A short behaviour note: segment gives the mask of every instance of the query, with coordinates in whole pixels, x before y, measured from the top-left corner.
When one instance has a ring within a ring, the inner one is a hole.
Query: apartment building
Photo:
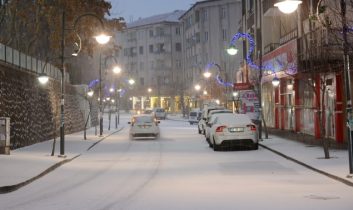
[[[157,107],[162,107],[171,112],[179,111],[180,107],[180,100],[178,96],[178,75],[181,75],[182,65],[182,36],[178,18],[185,12],[180,10],[169,13],[157,15],[135,21],[127,24],[127,28],[122,32],[117,34],[116,38],[117,42],[122,48],[118,56],[119,63],[127,76],[135,79],[136,82],[133,89],[128,90],[128,94],[132,102],[132,109],[141,109]]]
[[[255,51],[253,58],[261,68],[262,108],[265,121],[269,127],[312,135],[318,138],[328,137],[337,143],[343,143],[345,130],[344,107],[345,101],[343,93],[345,88],[344,84],[343,73],[342,27],[340,23],[332,21],[333,28],[326,27],[312,16],[316,11],[318,0],[302,1],[295,13],[284,14],[273,5],[278,2],[274,0],[242,0],[242,7],[243,22],[241,31],[253,35],[256,42]],[[327,8],[335,8],[339,10],[339,3],[332,1],[325,1],[331,4]],[[259,69],[243,68],[249,70],[250,74],[258,73]],[[273,86],[272,82],[275,78],[279,80],[279,86]],[[330,13],[333,21],[335,14]]]
[[[207,0],[197,2],[180,17],[180,22],[183,34],[182,48],[183,52],[182,56],[183,68],[183,84],[180,85],[184,87],[185,98],[187,107],[194,107],[200,105],[203,100],[219,99],[223,105],[228,100],[231,89],[228,94],[226,89],[215,82],[215,76],[219,71],[223,79],[229,82],[235,82],[236,78],[236,74],[240,71],[242,60],[241,56],[230,57],[226,51],[234,34],[239,30],[239,25],[241,22],[241,0]],[[213,76],[207,80],[202,76],[209,63],[215,63],[210,70]],[[201,87],[200,92],[195,91],[194,87],[198,83]]]

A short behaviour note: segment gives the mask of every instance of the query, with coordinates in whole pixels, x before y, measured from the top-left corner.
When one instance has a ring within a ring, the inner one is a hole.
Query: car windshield
[[[156,112],[164,112],[164,109],[156,109]]]
[[[138,123],[153,123],[154,120],[153,117],[149,116],[140,116],[138,117],[134,117],[134,118],[133,122]]]
[[[197,116],[197,112],[190,112],[190,116]]]

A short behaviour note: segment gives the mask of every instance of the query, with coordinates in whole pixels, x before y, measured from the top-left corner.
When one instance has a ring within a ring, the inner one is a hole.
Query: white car
[[[211,110],[208,115],[207,120],[206,118],[205,123],[206,125],[204,130],[205,130],[204,134],[207,142],[209,142],[210,137],[209,133],[210,135],[210,128],[211,127],[207,126],[207,123],[213,119],[214,117],[219,115],[220,114],[230,114],[234,113],[230,110],[225,109],[221,109],[219,110]]]
[[[191,125],[198,123],[201,117],[202,112],[200,111],[191,111],[189,114],[188,120],[190,124]]]
[[[258,150],[258,135],[256,126],[246,114],[221,114],[214,117],[206,125],[210,127],[209,140],[210,147],[213,147],[214,151],[218,151],[221,147],[244,146],[250,147],[251,149]]]
[[[131,120],[128,124],[131,124],[130,131],[130,136],[133,138],[141,137],[145,138],[146,137],[151,137],[156,138],[160,135],[160,130],[158,124],[161,122],[157,121],[153,115],[134,115]]]
[[[201,118],[198,123],[198,133],[201,134],[205,134],[206,123],[208,116],[209,112],[213,110],[223,110],[226,108],[218,106],[214,107],[215,106],[210,106],[205,108],[204,108],[202,112]]]
[[[153,111],[155,118],[160,119],[166,119],[166,113],[164,108],[154,108]]]

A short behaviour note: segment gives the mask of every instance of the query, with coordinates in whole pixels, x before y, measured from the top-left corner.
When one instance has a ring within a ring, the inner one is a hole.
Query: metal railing
[[[56,80],[60,80],[61,76],[61,72],[60,69],[49,63],[46,64],[46,62],[35,58],[25,54],[17,50],[5,45],[0,43],[0,61],[2,61],[8,64],[15,66],[19,68],[36,74],[45,73],[50,77]],[[70,75],[66,74],[66,82],[69,82],[69,76]]]

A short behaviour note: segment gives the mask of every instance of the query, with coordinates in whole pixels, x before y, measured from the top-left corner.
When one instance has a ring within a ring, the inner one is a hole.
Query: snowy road
[[[230,151],[214,152],[209,148],[202,135],[197,134],[197,126],[189,126],[186,122],[165,120],[161,122],[161,137],[157,140],[129,140],[128,135],[128,125],[120,132],[105,139],[90,150],[71,162],[62,166],[44,177],[19,190],[12,193],[0,195],[0,209],[7,210],[42,210],[46,209],[55,210],[142,209],[203,209],[240,209],[244,210],[255,209],[321,209],[352,209],[353,203],[353,188],[311,171],[301,166],[286,160],[260,147],[258,151]]]

